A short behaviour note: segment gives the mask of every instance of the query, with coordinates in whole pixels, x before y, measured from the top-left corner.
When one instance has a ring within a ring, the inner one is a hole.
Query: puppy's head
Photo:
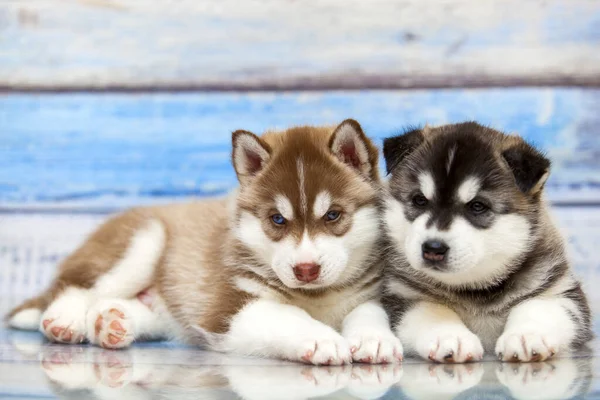
[[[506,135],[475,123],[464,123],[434,128],[414,129],[399,136],[386,139],[384,143],[384,155],[388,171],[391,175],[389,184],[390,194],[386,200],[384,218],[386,229],[393,244],[406,258],[411,267],[434,279],[453,286],[484,286],[504,277],[514,263],[529,250],[541,203],[541,193],[549,173],[550,161],[519,137]]]
[[[376,147],[369,141],[356,121],[347,119],[336,128],[299,127],[276,133],[267,133],[261,137],[245,131],[236,131],[233,135],[233,162],[240,184],[237,205],[235,229],[237,238],[262,266],[254,271],[267,279],[276,279],[288,287],[310,289],[343,284],[361,273],[378,237],[378,219],[376,209],[379,180],[377,164],[378,154]]]

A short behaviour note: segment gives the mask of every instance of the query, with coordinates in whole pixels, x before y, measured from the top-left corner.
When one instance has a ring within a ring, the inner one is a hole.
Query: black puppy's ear
[[[407,156],[414,151],[417,147],[421,145],[424,140],[424,136],[421,129],[412,129],[398,136],[387,138],[384,140],[383,147],[383,152],[386,165],[386,170],[389,175],[402,161]]]
[[[515,181],[519,189],[526,194],[534,194],[542,190],[546,181],[549,176],[551,163],[542,153],[529,144],[522,142],[504,151],[502,155],[514,175]]]

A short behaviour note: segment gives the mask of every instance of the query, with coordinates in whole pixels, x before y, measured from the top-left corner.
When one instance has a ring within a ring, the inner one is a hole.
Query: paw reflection
[[[406,365],[404,369],[404,374],[401,384],[402,389],[409,398],[420,399],[449,399],[453,398],[460,393],[469,389],[477,385],[481,380],[485,372],[483,363],[471,363],[469,364],[418,364]]]
[[[30,353],[34,346],[18,346],[27,350],[25,360],[39,359],[41,368],[48,378],[50,387],[60,396],[71,394],[79,399],[84,390],[86,397],[104,399],[124,398],[133,399],[172,398],[239,398],[247,400],[294,399],[334,399],[343,398],[369,400],[382,398],[435,399],[448,399],[475,394],[481,399],[487,392],[491,396],[500,394],[520,399],[568,398],[585,394],[589,389],[592,376],[591,358],[557,359],[548,362],[512,364],[493,362],[461,364],[444,364],[414,363],[413,359],[402,365],[370,365],[360,364],[340,366],[319,367],[271,360],[256,360],[186,348],[134,347],[121,351],[82,346],[41,345],[36,356]]]
[[[498,381],[508,389],[513,397],[520,399],[547,399],[570,398],[574,396],[583,394],[587,391],[591,377],[591,359],[556,359],[551,361],[532,363],[501,364],[497,366],[496,373]]]
[[[397,364],[389,364],[387,365],[379,365],[375,366],[369,365],[357,365],[353,367],[350,382],[347,388],[347,392],[354,397],[361,399],[367,400],[380,398],[388,392],[390,388],[401,380],[403,373],[403,367]]]

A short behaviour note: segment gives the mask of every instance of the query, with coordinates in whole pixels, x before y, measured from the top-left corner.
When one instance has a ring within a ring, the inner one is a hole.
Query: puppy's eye
[[[273,214],[271,217],[272,222],[276,225],[281,226],[285,224],[286,223],[286,219],[280,214]]]
[[[417,207],[422,207],[420,208],[427,206],[429,201],[428,200],[425,196],[419,193],[414,196],[413,195],[412,201],[413,205]]]
[[[339,219],[341,215],[341,211],[331,210],[326,213],[324,218],[325,218],[326,221],[329,222],[335,221]]]
[[[483,203],[479,201],[473,201],[467,204],[467,205],[470,212],[476,215],[481,214],[485,212],[489,209],[489,207]]]

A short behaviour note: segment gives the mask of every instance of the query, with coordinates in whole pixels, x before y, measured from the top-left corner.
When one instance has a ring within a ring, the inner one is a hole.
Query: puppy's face
[[[389,196],[386,200],[384,218],[386,229],[394,245],[407,259],[411,267],[449,285],[462,286],[489,284],[505,276],[513,263],[527,251],[536,221],[535,209],[540,200],[540,193],[548,173],[549,162],[519,138],[509,136],[471,123],[412,131],[398,137],[386,140],[384,151],[391,175]]]
[[[364,262],[371,252],[380,231],[376,207],[377,193],[375,182],[377,178],[377,152],[355,122],[344,122],[332,134],[332,130],[303,128],[281,133],[268,142],[246,133],[240,133],[234,142],[234,160],[242,186],[238,200],[237,237],[262,264],[271,268],[255,271],[267,279],[276,276],[286,287],[311,289],[325,287],[346,282],[361,273],[366,266]],[[261,165],[248,180],[247,167],[253,163]],[[256,152],[265,157],[260,162],[255,156]]]

